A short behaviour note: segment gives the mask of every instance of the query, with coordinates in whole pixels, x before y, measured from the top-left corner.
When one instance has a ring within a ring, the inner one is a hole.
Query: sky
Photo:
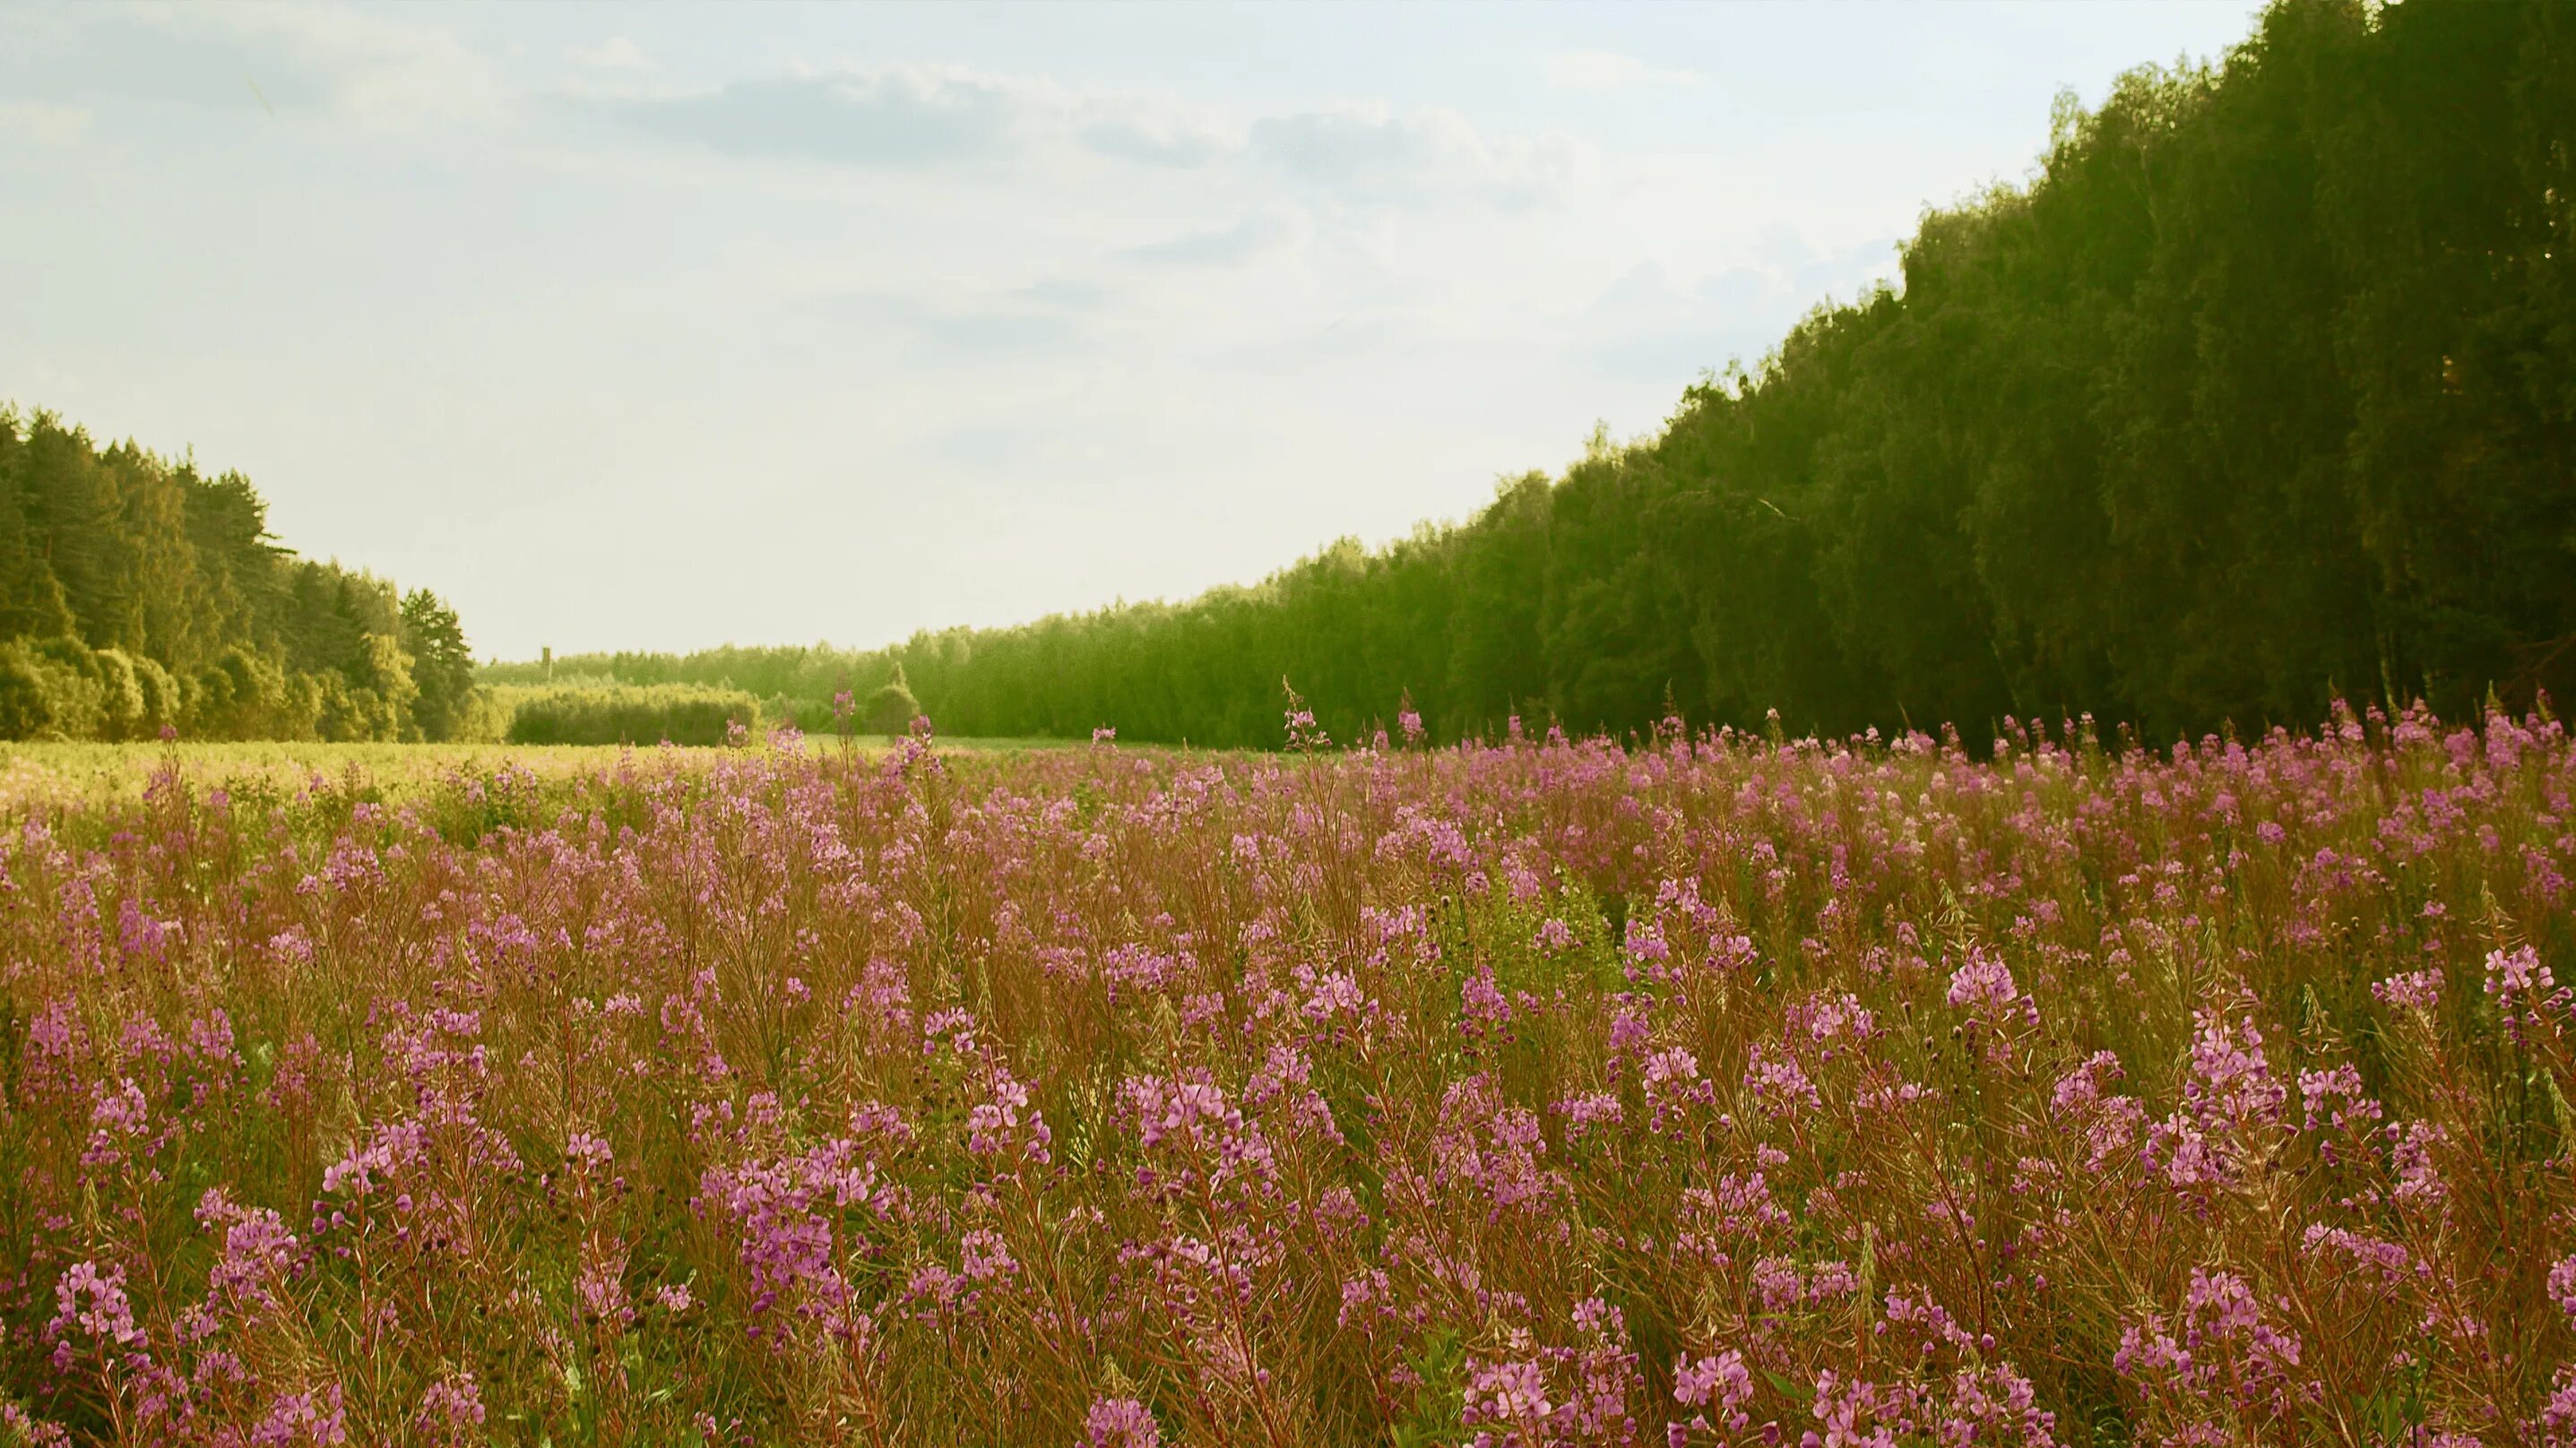
[[[1257,579],[1346,535],[1377,543],[1476,512],[1502,478],[1565,466],[1600,424],[1622,441],[1653,435],[1705,369],[1757,362],[1806,311],[1889,278],[1921,211],[2029,177],[2061,90],[2095,105],[2124,69],[2221,55],[2252,27],[2247,0],[1992,4],[1322,5],[54,5],[14,0],[0,18],[0,397],[254,481],[285,545],[443,594],[481,655],[824,641],[869,647],[949,624],[993,625]]]

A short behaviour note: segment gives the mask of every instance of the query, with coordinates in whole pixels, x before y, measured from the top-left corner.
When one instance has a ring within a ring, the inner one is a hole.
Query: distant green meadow
[[[0,817],[12,818],[110,800],[141,798],[155,778],[173,769],[194,795],[213,789],[286,803],[334,798],[360,802],[399,802],[450,785],[511,774],[539,784],[600,776],[628,755],[638,770],[700,770],[739,750],[694,746],[345,743],[252,741],[228,742],[113,743],[83,742],[0,742]],[[1070,747],[1075,741],[1030,738],[942,739],[938,750],[990,756]],[[807,736],[806,749],[881,754],[893,743],[880,737]]]

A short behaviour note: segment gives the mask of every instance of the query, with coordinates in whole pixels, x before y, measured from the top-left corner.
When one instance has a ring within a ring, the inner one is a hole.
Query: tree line
[[[836,688],[874,688],[900,669],[943,730],[988,735],[1073,735],[1109,723],[1127,739],[1275,745],[1286,678],[1342,738],[1394,716],[1402,695],[1441,737],[1504,731],[1514,717],[1630,732],[1665,717],[1836,732],[2088,713],[2160,736],[2319,720],[2334,699],[2429,700],[2448,711],[2576,683],[2576,7],[2449,0],[2279,0],[2221,64],[2132,71],[2094,111],[2061,97],[2033,177],[1927,214],[1901,252],[1901,284],[1816,310],[1758,365],[1705,374],[1654,439],[1622,447],[1601,436],[1564,475],[1510,478],[1476,517],[1372,550],[1348,539],[1256,585],[995,629],[929,632],[882,651],[810,647],[582,656],[561,665],[622,680],[737,684],[803,723]]]
[[[165,734],[217,739],[437,740],[478,736],[490,729],[467,641],[454,610],[426,588],[404,594],[374,575],[297,557],[269,534],[265,502],[239,472],[206,475],[190,460],[164,459],[127,442],[105,447],[52,413],[0,404],[0,738],[147,739]]]
[[[598,682],[491,686],[498,712],[507,719],[506,738],[509,743],[539,745],[653,745],[664,742],[695,746],[715,746],[750,737],[762,724],[760,701],[738,689],[686,683],[634,684]]]

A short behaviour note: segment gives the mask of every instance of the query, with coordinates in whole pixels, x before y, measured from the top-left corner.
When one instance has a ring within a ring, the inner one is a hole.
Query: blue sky
[[[254,478],[286,543],[446,594],[482,653],[826,640],[857,644],[1251,580],[1346,533],[1375,542],[1475,510],[1502,476],[1564,464],[1600,420],[1623,439],[1653,432],[1701,369],[1760,357],[1804,311],[1886,275],[1921,210],[2028,174],[2061,87],[2095,103],[2134,64],[2219,55],[2251,27],[2250,3],[1849,4],[1483,5],[7,6],[0,28],[0,396]]]

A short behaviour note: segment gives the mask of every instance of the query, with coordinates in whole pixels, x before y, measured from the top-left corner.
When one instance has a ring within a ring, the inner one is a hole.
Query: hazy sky
[[[1757,358],[1810,306],[1886,275],[1921,209],[2028,173],[2060,87],[2096,103],[2126,67],[2221,52],[2250,28],[2249,3],[1392,6],[454,7],[30,6],[0,7],[0,394],[256,481],[286,544],[438,590],[458,606],[479,653],[817,640],[872,645],[947,623],[989,624],[1256,578],[1346,533],[1375,542],[1476,509],[1501,475],[1562,467],[1599,418],[1622,438],[1653,431],[1703,368]]]

